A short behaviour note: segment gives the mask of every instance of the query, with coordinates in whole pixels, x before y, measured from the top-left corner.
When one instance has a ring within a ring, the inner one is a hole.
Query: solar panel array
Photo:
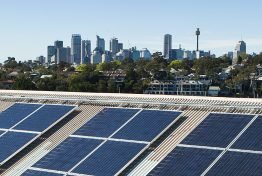
[[[53,105],[33,104],[20,103],[16,103],[0,113],[0,165],[4,163],[9,159],[28,145],[44,132],[54,125],[66,115],[72,111],[76,106]]]
[[[224,114],[212,113],[197,127],[170,153],[148,174],[149,176],[158,175],[230,175],[242,176],[240,175],[262,175],[262,142],[261,133],[262,117],[260,116],[233,114]]]
[[[134,159],[149,146],[149,144],[153,141],[178,119],[181,112],[173,111],[142,110],[140,109],[116,108],[105,108],[90,120],[77,130],[74,134],[70,136],[41,159],[28,170],[24,175],[27,176],[33,171],[53,173],[57,174],[61,173],[65,175],[75,175],[79,174],[90,175],[113,175],[118,173],[130,163]]]

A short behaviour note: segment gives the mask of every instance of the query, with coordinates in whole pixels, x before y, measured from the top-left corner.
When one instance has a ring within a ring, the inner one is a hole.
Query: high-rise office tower
[[[51,57],[56,55],[56,47],[54,46],[47,46],[47,56],[46,63],[50,64],[51,62]]]
[[[120,50],[123,50],[123,43],[118,43],[118,52],[120,52]]]
[[[238,58],[240,55],[241,54],[246,54],[246,43],[243,41],[239,41],[236,45],[235,50],[233,54],[233,58],[232,63],[233,65],[237,64]]]
[[[110,41],[110,52],[111,52],[113,56],[118,52],[118,39],[116,38],[112,38]]]
[[[62,62],[71,63],[71,48],[69,47],[65,48],[63,47],[61,48],[57,48],[56,60],[56,64],[58,64]]]
[[[96,47],[102,52],[106,51],[105,50],[105,41],[102,37],[101,39],[97,34],[96,38],[97,36]]]
[[[81,55],[81,64],[86,64],[89,57],[90,60],[91,52],[91,41],[89,40],[82,40],[82,44]]]
[[[170,51],[172,48],[172,35],[168,34],[165,34],[164,37],[164,47],[163,54],[164,58],[169,59],[170,57]]]
[[[71,40],[71,51],[72,59],[75,64],[80,64],[81,62],[81,35],[77,34],[73,34]]]
[[[54,46],[57,48],[62,48],[63,46],[63,41],[60,41],[58,40],[54,42]]]

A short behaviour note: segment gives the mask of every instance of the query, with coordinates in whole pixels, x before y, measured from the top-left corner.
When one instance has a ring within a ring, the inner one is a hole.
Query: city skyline
[[[200,50],[211,50],[211,52],[219,56],[229,51],[233,51],[236,42],[242,39],[248,44],[247,53],[256,52],[258,53],[262,51],[262,37],[260,31],[261,24],[256,20],[262,17],[259,11],[262,2],[255,0],[247,2],[243,0],[239,0],[212,2],[212,6],[207,0],[200,0],[197,4],[194,0],[189,0],[181,2],[168,0],[163,3],[155,1],[131,1],[123,2],[119,0],[95,2],[91,0],[87,2],[82,0],[71,2],[66,2],[59,0],[55,2],[49,0],[42,2],[35,2],[31,0],[21,2],[16,0],[9,0],[11,1],[1,3],[0,12],[2,25],[0,37],[0,47],[4,48],[0,53],[0,62],[2,62],[9,56],[15,57],[19,60],[35,59],[37,56],[42,55],[46,56],[46,46],[51,44],[56,40],[60,40],[64,41],[64,46],[70,46],[71,34],[81,34],[83,39],[92,41],[92,51],[94,48],[97,34],[105,39],[105,47],[109,50],[109,42],[111,38],[116,37],[124,44],[124,48],[129,48],[135,46],[140,49],[144,48],[148,48],[152,53],[156,51],[163,51],[163,35],[168,33],[173,36],[172,48],[179,48],[180,43],[184,49],[195,50],[196,44],[195,30],[198,26],[201,30],[200,45]],[[131,9],[130,13],[126,9]],[[44,9],[41,13],[40,9]]]

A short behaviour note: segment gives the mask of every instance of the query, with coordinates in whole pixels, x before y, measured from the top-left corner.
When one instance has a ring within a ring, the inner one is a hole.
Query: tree
[[[171,62],[168,66],[169,68],[173,68],[177,70],[180,69],[184,68],[183,67],[183,62],[180,60],[175,60],[171,61]]]
[[[13,86],[13,89],[20,90],[33,90],[35,89],[35,85],[33,84],[31,78],[30,80],[29,76],[24,75],[26,74],[22,74],[18,76],[15,80],[15,82]]]
[[[107,92],[107,85],[106,81],[102,80],[99,80],[98,82],[97,91],[103,93],[103,92]]]

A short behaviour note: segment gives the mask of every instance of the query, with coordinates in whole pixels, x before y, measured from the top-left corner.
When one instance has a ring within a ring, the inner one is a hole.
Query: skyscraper
[[[73,34],[71,40],[71,49],[72,61],[76,64],[80,64],[81,62],[81,35],[77,34]]]
[[[63,46],[63,41],[60,41],[58,40],[54,42],[54,46],[57,48],[62,48]]]
[[[118,52],[118,42],[117,38],[112,38],[110,41],[110,50],[113,56]]]
[[[56,47],[54,46],[47,46],[47,56],[46,63],[50,64],[51,62],[51,57],[56,55]]]
[[[120,52],[120,50],[123,50],[123,43],[118,43],[118,52]]]
[[[87,62],[87,60],[89,60],[91,56],[91,41],[89,40],[82,40],[82,44],[81,55],[81,64],[86,64]]]
[[[102,52],[106,51],[105,50],[105,41],[102,37],[101,39],[97,34],[96,38],[97,36],[96,47]]]
[[[164,58],[169,59],[170,57],[170,51],[172,48],[172,35],[168,34],[165,34],[164,37],[164,47],[163,54]]]
[[[71,63],[71,59],[70,58],[71,54],[70,49],[71,51],[70,47],[65,48],[63,47],[61,48],[57,48],[56,60],[56,64],[58,64],[62,62]]]
[[[237,64],[238,58],[240,55],[241,54],[246,54],[246,43],[243,41],[239,41],[236,45],[235,50],[233,54],[233,58],[232,63],[233,65]]]

